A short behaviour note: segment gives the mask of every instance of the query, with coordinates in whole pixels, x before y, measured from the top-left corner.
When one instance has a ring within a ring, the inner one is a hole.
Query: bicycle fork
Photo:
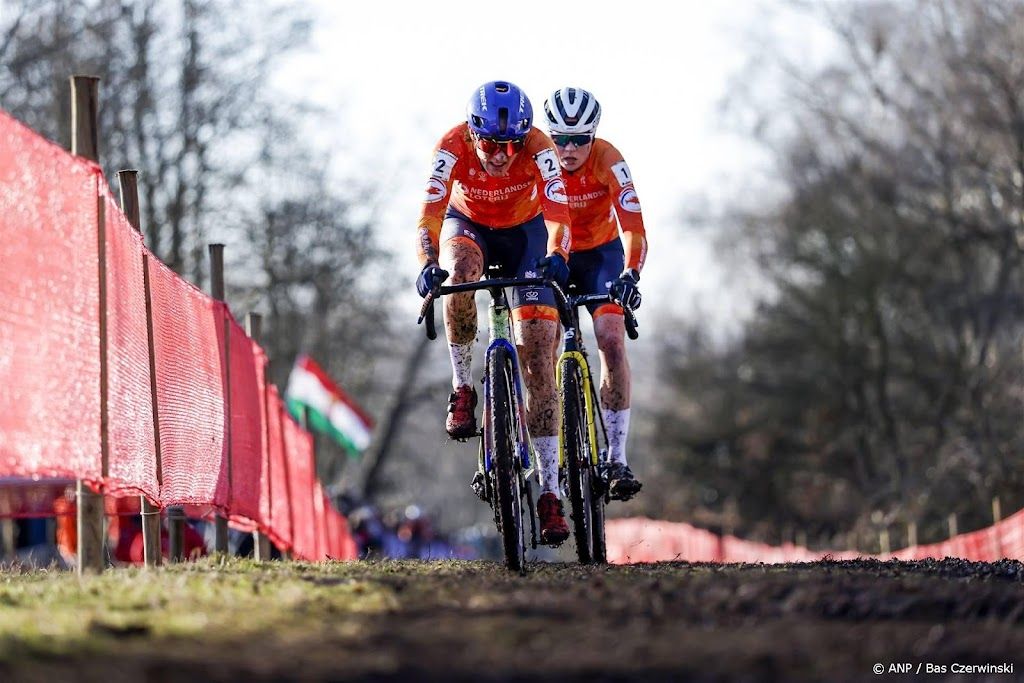
[[[519,455],[525,478],[529,478],[532,472],[531,450],[526,418],[525,404],[517,349],[510,340],[511,334],[507,311],[506,307],[496,306],[493,302],[489,308],[491,340],[485,354],[485,367],[490,367],[490,360],[496,348],[505,348],[512,363],[512,383],[515,406],[513,408],[517,417],[517,430]],[[484,390],[484,408],[483,412],[484,424],[490,424],[491,389],[489,376],[485,373]],[[492,467],[492,452],[484,439],[484,452],[483,463],[485,472],[490,472]]]
[[[595,419],[596,409],[593,398],[595,394],[592,388],[590,371],[586,356],[579,351],[571,350],[562,353],[556,367],[556,384],[560,392],[564,391],[562,383],[563,365],[569,360],[575,360],[579,365],[582,383],[581,392],[584,398],[584,410],[586,417],[586,427],[589,438],[590,461],[593,466],[597,466],[599,462],[596,425]],[[565,467],[565,428],[559,430],[558,438],[559,458],[559,467]]]

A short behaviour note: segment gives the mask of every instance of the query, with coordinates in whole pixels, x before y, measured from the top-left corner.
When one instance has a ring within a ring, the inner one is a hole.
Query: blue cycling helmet
[[[467,121],[471,130],[478,136],[498,140],[512,140],[524,137],[531,128],[533,116],[532,106],[528,98],[518,86],[506,81],[493,81],[481,85],[467,104]]]

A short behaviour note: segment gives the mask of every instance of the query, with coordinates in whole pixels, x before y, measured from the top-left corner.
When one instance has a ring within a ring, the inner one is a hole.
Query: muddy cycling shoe
[[[608,484],[609,497],[614,500],[627,501],[639,492],[642,487],[642,483],[636,480],[630,468],[623,463],[613,462],[607,465],[603,475]]]
[[[474,410],[477,404],[477,394],[473,388],[467,385],[458,388],[449,396],[448,413],[446,420],[446,431],[452,439],[462,440],[470,438],[477,434],[477,429]]]
[[[476,471],[470,484],[471,488],[476,496],[483,502],[488,502],[488,496],[484,471]]]
[[[541,495],[537,503],[537,510],[541,528],[540,535],[542,544],[557,547],[569,537],[569,529],[564,516],[562,503],[554,493],[548,492]]]

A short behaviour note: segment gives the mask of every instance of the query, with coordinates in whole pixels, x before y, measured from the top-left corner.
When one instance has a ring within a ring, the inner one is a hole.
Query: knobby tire
[[[605,532],[605,493],[602,487],[592,487],[591,506],[592,559],[595,564],[607,564],[607,550]],[[592,480],[592,484],[597,483]]]
[[[488,432],[495,476],[495,499],[506,565],[512,571],[523,571],[525,551],[522,529],[522,500],[516,465],[518,457],[515,446],[516,433],[514,419],[515,404],[512,398],[512,365],[506,348],[496,348],[491,355],[489,371],[490,391],[490,421]]]
[[[573,534],[579,562],[588,563],[593,562],[592,538],[591,529],[592,499],[590,456],[585,435],[586,425],[581,399],[579,366],[576,361],[569,359],[563,362],[561,392],[564,442],[564,457],[568,482]]]

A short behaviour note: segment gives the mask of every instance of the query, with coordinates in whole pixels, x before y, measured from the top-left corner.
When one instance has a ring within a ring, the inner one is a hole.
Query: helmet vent
[[[497,83],[495,86],[495,91],[498,93],[505,93],[509,92],[509,85],[506,83]]]
[[[499,112],[498,125],[500,133],[504,135],[507,132],[509,120],[509,111],[507,107],[500,107]]]

